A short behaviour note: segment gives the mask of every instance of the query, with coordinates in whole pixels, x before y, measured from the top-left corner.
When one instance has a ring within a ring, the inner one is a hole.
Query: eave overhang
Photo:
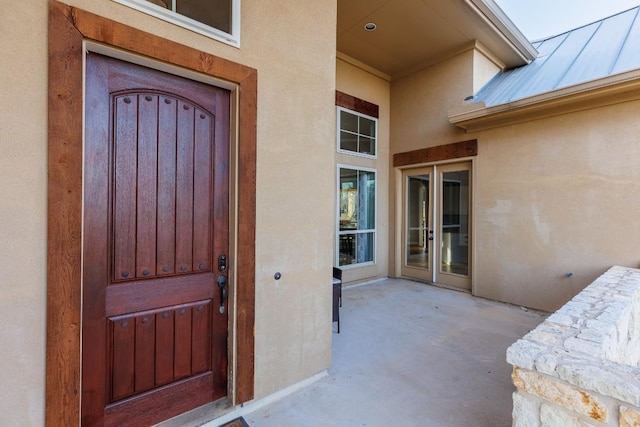
[[[630,71],[591,81],[503,104],[488,107],[482,102],[469,104],[450,110],[448,114],[450,123],[469,132],[485,130],[584,110],[636,100],[640,100],[640,69]]]
[[[531,43],[501,9],[497,5],[493,0],[465,0],[465,2],[477,15],[487,23],[489,27],[505,41],[511,47],[513,52],[519,56],[523,63],[519,65],[527,64],[534,60],[538,55],[537,51]]]

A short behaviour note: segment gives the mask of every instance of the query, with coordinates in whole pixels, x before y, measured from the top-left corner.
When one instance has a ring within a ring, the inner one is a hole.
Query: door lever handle
[[[227,281],[226,276],[222,275],[220,275],[217,280],[217,283],[221,291],[221,304],[219,310],[220,314],[224,313],[224,307],[227,297]]]

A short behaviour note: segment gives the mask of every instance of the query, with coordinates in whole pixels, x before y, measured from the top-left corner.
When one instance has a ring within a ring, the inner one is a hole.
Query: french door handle
[[[227,297],[227,280],[226,276],[222,275],[220,275],[217,280],[217,283],[221,291],[221,304],[219,310],[220,314],[224,313],[224,307]]]

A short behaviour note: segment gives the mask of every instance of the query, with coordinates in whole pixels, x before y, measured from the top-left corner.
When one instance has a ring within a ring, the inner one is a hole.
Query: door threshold
[[[158,427],[197,427],[221,417],[234,410],[230,397],[224,397],[215,401],[199,407],[162,422],[155,425]]]
[[[402,276],[402,278],[408,280],[436,287],[459,292],[466,293],[472,295],[472,291],[468,289],[461,288],[450,285],[440,283],[427,280],[422,280],[414,278]]]

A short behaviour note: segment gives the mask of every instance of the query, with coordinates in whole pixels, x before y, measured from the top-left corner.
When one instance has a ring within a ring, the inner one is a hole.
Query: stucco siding
[[[463,99],[471,93],[474,80],[487,74],[490,68],[474,69],[472,52],[466,52],[391,84],[391,153],[398,153],[461,141],[478,139],[478,153],[473,162],[473,213],[472,291],[475,295],[545,310],[556,310],[612,265],[639,267],[638,244],[640,233],[635,216],[640,206],[640,171],[638,167],[640,123],[636,118],[640,101],[627,102],[478,132],[467,132],[452,125],[446,117],[446,111],[463,103]]]
[[[478,50],[474,50],[473,71],[473,94],[477,93],[482,87],[494,78],[501,70],[501,66],[498,65],[482,51]]]
[[[392,82],[391,87],[391,139],[392,153],[403,152],[460,141],[466,138],[464,131],[450,124],[447,115],[448,110],[461,104],[465,98],[473,93],[473,51],[470,50],[436,64],[422,71]]]
[[[638,139],[640,125],[636,118],[640,103],[635,101],[468,135],[479,140],[479,155],[476,162],[475,201],[475,236],[476,270],[474,292],[480,296],[547,310],[556,310],[612,265],[638,267],[640,260],[637,243],[640,237],[636,214],[640,208],[640,170],[637,166],[640,150]]]
[[[284,5],[277,1],[242,2],[241,49],[232,47],[170,24],[108,0],[69,0],[68,4],[189,46],[258,69],[256,280],[255,396],[259,398],[328,368],[331,356],[331,294],[329,285],[333,260],[334,207],[335,71],[335,2],[315,2]],[[0,48],[3,64],[0,70],[0,87],[4,96],[0,103],[0,175],[2,203],[0,207],[0,271],[0,359],[0,425],[40,426],[44,424],[46,268],[47,124],[47,0],[25,0],[4,11],[0,19],[5,41]],[[282,278],[276,282],[273,277],[275,272],[281,272]]]
[[[3,95],[0,101],[0,192],[1,196],[0,209],[0,361],[0,425],[43,426],[44,404],[45,353],[46,202],[47,162],[46,116],[47,86],[47,56],[46,45],[47,11],[46,2],[31,0],[17,3],[4,11],[0,17],[0,26],[3,30],[5,42],[0,45],[0,55],[3,59],[0,69],[0,91]]]

